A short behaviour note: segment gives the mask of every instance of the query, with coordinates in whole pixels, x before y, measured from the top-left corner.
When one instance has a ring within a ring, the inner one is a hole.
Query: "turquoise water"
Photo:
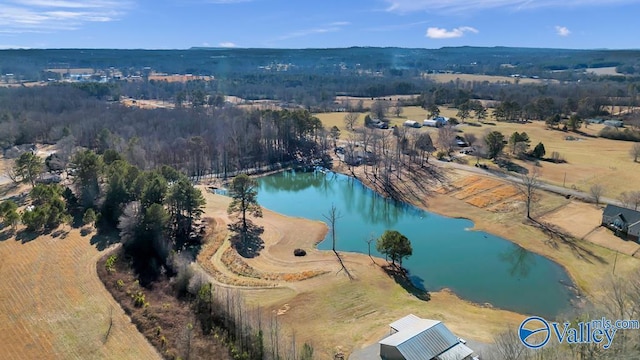
[[[413,248],[413,255],[402,263],[409,270],[413,284],[430,291],[449,288],[462,298],[478,303],[489,303],[496,307],[527,314],[553,317],[570,308],[571,290],[565,285],[571,282],[565,271],[557,264],[543,257],[528,251],[504,239],[487,233],[467,230],[474,226],[470,220],[443,217],[406,204],[385,199],[364,186],[358,181],[343,175],[332,173],[287,171],[259,179],[258,201],[264,207],[286,215],[325,221],[324,216],[334,203],[342,217],[336,223],[337,236],[336,247],[338,251],[368,253],[367,239],[373,236],[377,238],[387,229],[397,230],[409,238]],[[329,233],[326,239],[318,245],[319,249],[331,250],[331,241]],[[380,256],[375,250],[375,241],[371,245],[372,254]]]

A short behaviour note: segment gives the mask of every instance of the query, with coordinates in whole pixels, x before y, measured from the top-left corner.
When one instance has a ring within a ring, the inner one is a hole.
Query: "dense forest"
[[[398,76],[436,70],[444,70],[495,75],[509,75],[515,72],[530,75],[541,75],[549,71],[619,66],[623,72],[633,74],[638,72],[638,50],[577,50],[492,47],[446,47],[438,49],[423,49],[354,47],[338,49],[248,49],[194,48],[186,50],[125,50],[103,49],[50,49],[4,50],[0,52],[0,70],[2,74],[13,73],[27,79],[36,80],[44,68],[87,68],[106,69],[113,68],[140,71],[147,67],[165,73],[188,73],[221,77],[235,78],[239,75],[260,72],[282,72],[282,68],[273,65],[286,64],[288,72],[342,75],[370,70]]]
[[[21,81],[44,81],[61,76],[47,69],[89,68],[106,73],[119,72],[122,79],[134,75],[144,77],[153,71],[170,74],[212,75],[216,80],[206,85],[209,91],[253,99],[267,98],[304,103],[300,94],[312,94],[315,102],[321,102],[339,93],[360,96],[379,96],[417,93],[431,82],[421,75],[428,73],[441,72],[532,77],[570,81],[580,80],[629,82],[638,81],[640,72],[639,52],[630,50],[580,50],[462,47],[434,49],[373,48],[355,47],[344,49],[219,49],[197,48],[186,50],[120,50],[98,49],[53,49],[7,50],[0,51],[0,74]],[[584,68],[614,67],[626,76],[596,76],[585,73]],[[139,95],[157,98],[173,96],[171,85],[164,85],[165,90],[140,90]]]

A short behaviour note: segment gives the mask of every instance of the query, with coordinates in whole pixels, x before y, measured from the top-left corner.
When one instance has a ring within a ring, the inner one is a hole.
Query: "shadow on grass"
[[[511,172],[515,172],[519,174],[527,175],[530,171],[526,168],[509,160],[500,160],[495,163],[501,168]]]
[[[33,232],[22,230],[16,234],[16,240],[21,242],[23,244],[30,242],[37,238],[40,234]]]
[[[423,284],[422,280],[416,277],[410,277],[407,270],[397,265],[387,264],[380,267],[397,283],[402,286],[404,290],[413,295],[417,298],[424,301],[430,301],[430,295],[428,291],[422,289],[416,285],[415,280],[419,284]]]
[[[0,234],[0,242],[5,241],[10,239],[15,235],[15,231],[14,231],[9,227],[5,227]]]
[[[102,251],[110,246],[119,242],[119,233],[115,230],[100,230],[92,236],[90,240],[90,244],[96,246],[96,250]]]
[[[534,219],[530,219],[529,221],[532,225],[541,229],[545,234],[549,236],[547,243],[554,248],[558,249],[558,243],[564,244],[569,247],[576,257],[583,259],[590,263],[597,262],[601,264],[605,264],[609,263],[605,259],[598,255],[597,255],[590,250],[583,247],[581,243],[571,236],[564,233],[550,224]]]
[[[250,223],[248,225],[247,233],[243,235],[234,225],[230,225],[230,230],[236,232],[231,238],[231,245],[235,248],[239,255],[245,258],[253,258],[259,255],[264,248],[264,242],[260,237],[264,231],[264,228]]]

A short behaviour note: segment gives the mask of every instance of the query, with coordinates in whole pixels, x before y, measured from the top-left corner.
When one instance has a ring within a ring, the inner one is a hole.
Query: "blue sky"
[[[364,46],[388,46],[430,48],[449,46],[509,46],[590,49],[597,48],[640,49],[640,0],[340,0],[82,0],[0,0],[0,48],[115,48],[184,49],[195,46],[260,48],[314,48]]]

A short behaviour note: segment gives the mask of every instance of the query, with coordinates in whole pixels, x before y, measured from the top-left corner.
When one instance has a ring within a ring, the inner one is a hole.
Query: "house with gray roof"
[[[639,241],[640,235],[640,211],[635,210],[612,205],[607,205],[603,212],[602,225],[616,232],[617,235],[623,236],[630,240]]]
[[[380,358],[384,360],[462,360],[473,359],[473,350],[466,346],[463,340],[454,335],[441,321],[427,319],[423,319],[415,315],[410,314],[390,324],[392,334],[379,342],[380,348]]]

